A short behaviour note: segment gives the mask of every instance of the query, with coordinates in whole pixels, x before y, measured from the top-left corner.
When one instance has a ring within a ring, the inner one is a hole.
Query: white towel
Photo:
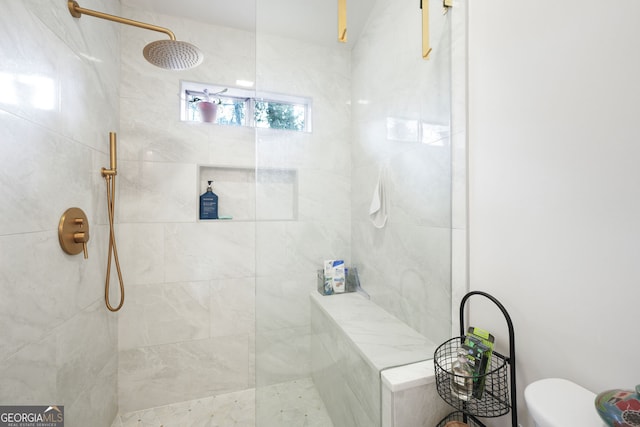
[[[386,195],[384,182],[385,178],[385,173],[383,168],[381,168],[379,174],[377,183],[374,191],[372,200],[369,211],[369,216],[371,221],[376,228],[382,228],[385,226],[387,219]]]

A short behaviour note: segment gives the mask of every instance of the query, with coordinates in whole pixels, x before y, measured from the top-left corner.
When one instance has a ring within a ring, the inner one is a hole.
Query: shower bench
[[[448,407],[439,398],[435,388],[435,378],[432,358],[436,345],[395,317],[359,293],[323,296],[315,292],[310,295],[311,303],[311,347],[312,377],[335,425],[347,425],[357,427],[381,426],[386,427],[434,426],[448,411]]]

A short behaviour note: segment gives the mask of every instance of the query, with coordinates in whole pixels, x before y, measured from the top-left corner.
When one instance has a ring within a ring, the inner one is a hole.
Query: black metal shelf
[[[479,376],[473,381],[479,381],[484,377],[485,387],[481,399],[473,398],[467,401],[459,399],[451,390],[450,385],[455,375],[448,369],[457,358],[457,351],[464,341],[465,337],[456,337],[442,344],[435,352],[434,358],[437,390],[440,396],[449,404],[459,410],[481,417],[498,417],[506,414],[510,411],[509,390],[507,379],[507,362],[504,356],[496,352],[492,355],[490,370],[486,374]]]
[[[463,298],[460,305],[460,336],[452,338],[439,346],[434,353],[434,360],[437,390],[441,398],[451,406],[458,410],[450,414],[436,426],[441,427],[450,421],[456,420],[465,422],[472,426],[486,427],[476,417],[490,418],[502,416],[511,412],[512,427],[518,427],[517,415],[514,330],[510,316],[502,304],[494,297],[484,292],[478,291],[473,291],[466,294]],[[497,352],[493,352],[489,370],[484,376],[485,388],[481,398],[472,398],[468,400],[461,400],[451,392],[451,380],[456,375],[451,372],[452,363],[457,359],[457,351],[464,341],[465,337],[465,327],[464,310],[467,300],[474,295],[479,295],[489,299],[500,309],[504,316],[508,327],[509,335],[509,355],[505,356]]]

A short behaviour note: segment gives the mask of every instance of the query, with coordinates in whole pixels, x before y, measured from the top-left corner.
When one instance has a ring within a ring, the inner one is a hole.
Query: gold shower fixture
[[[343,43],[347,43],[347,7],[346,0],[338,0],[338,41]]]
[[[428,59],[432,49],[430,45],[429,16],[429,0],[421,0],[420,5],[421,10],[422,8],[422,55],[423,59]],[[443,0],[443,14],[446,14],[453,5],[453,0]]]
[[[87,243],[90,237],[89,232],[89,223],[86,215],[82,209],[75,207],[66,210],[60,219],[58,230],[59,242],[62,248],[67,254],[74,255],[84,252],[84,258],[88,259]]]
[[[143,53],[144,57],[152,64],[162,68],[173,70],[185,70],[198,66],[203,60],[203,54],[197,47],[189,43],[177,40],[173,32],[166,28],[89,9],[81,8],[76,0],[68,0],[68,8],[72,16],[79,19],[83,14],[115,22],[163,33],[169,36],[170,40],[161,40],[152,42],[145,46]]]
[[[106,306],[110,311],[115,312],[121,309],[124,303],[125,292],[122,274],[119,262],[114,225],[115,205],[115,200],[117,165],[116,132],[110,132],[110,169],[101,168],[101,173],[106,183],[107,206],[109,227],[109,239],[107,263],[105,283],[105,302]],[[112,306],[110,300],[110,278],[112,259],[112,255],[115,262],[117,272],[120,291],[120,299],[117,306]]]

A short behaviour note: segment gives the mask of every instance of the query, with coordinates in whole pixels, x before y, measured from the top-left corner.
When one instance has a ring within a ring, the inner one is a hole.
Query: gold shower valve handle
[[[88,260],[87,242],[89,239],[89,233],[88,231],[86,232],[78,232],[73,234],[73,238],[76,243],[78,243],[82,244],[82,248],[84,253],[84,258]]]
[[[67,253],[71,255],[76,255],[83,251],[85,259],[88,259],[87,243],[90,238],[88,220],[85,213],[80,208],[71,208],[66,210],[60,219],[58,230],[59,240],[62,249]]]

